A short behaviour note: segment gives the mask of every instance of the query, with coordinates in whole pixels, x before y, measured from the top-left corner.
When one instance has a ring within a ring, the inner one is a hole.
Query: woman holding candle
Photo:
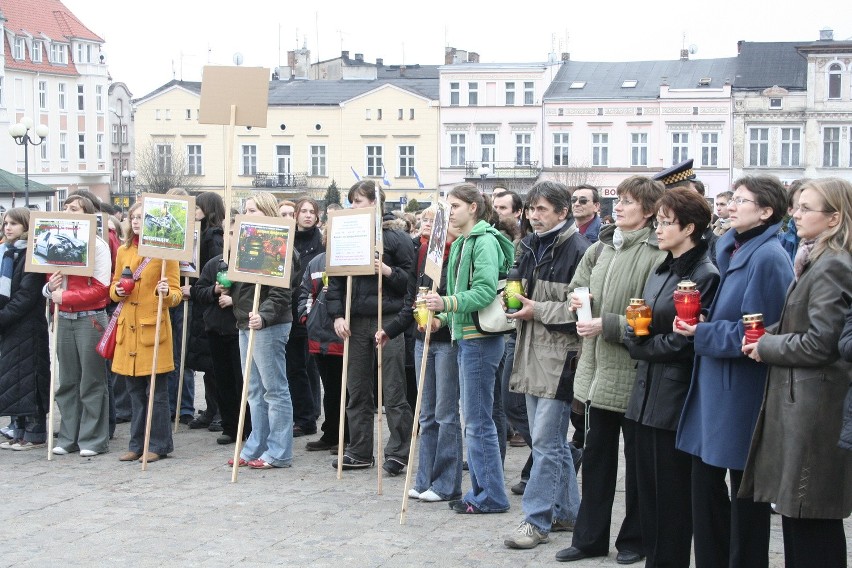
[[[672,331],[682,315],[686,316],[683,303],[691,302],[695,308],[710,304],[719,282],[719,273],[709,258],[707,242],[701,239],[711,219],[711,210],[705,199],[695,191],[680,186],[666,192],[658,201],[655,228],[660,250],[667,251],[666,259],[649,276],[642,293],[653,313],[649,336],[637,337],[629,326],[624,337],[624,344],[633,360],[638,360],[636,378],[625,416],[635,422],[636,473],[640,520],[647,566],[688,566],[690,562],[692,533],[690,479],[691,457],[675,448],[676,429],[689,386],[694,354],[691,340]],[[679,289],[692,288],[694,294]]]
[[[793,214],[800,243],[794,263],[795,280],[789,288],[780,321],[754,343],[746,343],[742,349],[752,360],[769,364],[767,385],[739,495],[773,505],[782,516],[785,560],[787,567],[819,566],[829,568],[846,566],[847,558],[843,519],[852,513],[852,455],[837,446],[843,415],[844,400],[852,373],[852,365],[839,357],[838,344],[852,300],[852,184],[838,177],[806,181]]]
[[[786,209],[786,195],[780,181],[772,176],[747,176],[737,181],[729,207],[732,230],[720,237],[716,244],[718,266],[721,278],[717,292],[704,321],[692,326],[682,321],[673,331],[692,338],[697,359],[678,428],[676,447],[692,456],[692,509],[696,567],[757,568],[768,565],[769,505],[746,499],[730,498],[725,476],[730,472],[731,494],[735,495],[739,488],[765,385],[766,366],[743,356],[741,349],[744,332],[742,314],[762,313],[767,324],[775,323],[780,317],[784,294],[793,276],[791,263],[776,237],[780,221]]]

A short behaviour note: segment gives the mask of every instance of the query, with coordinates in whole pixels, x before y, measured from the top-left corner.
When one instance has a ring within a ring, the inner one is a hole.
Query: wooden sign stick
[[[339,431],[338,458],[337,479],[342,479],[342,471],[344,447],[344,433],[346,417],[346,401],[348,370],[349,353],[350,337],[344,338],[344,347],[342,364],[340,406]],[[352,276],[348,274],[347,278],[345,310],[345,320],[349,326],[351,310],[350,308],[351,300]]]
[[[182,394],[182,390],[184,379],[185,369],[186,353],[187,333],[189,322],[189,301],[184,299],[183,306],[183,320],[181,342],[179,379],[177,393],[175,419],[173,432],[177,433],[181,414]],[[189,285],[189,277],[184,277],[183,285]]]
[[[147,471],[148,457],[152,419],[154,407],[154,400],[156,384],[157,366],[158,363],[162,313],[163,309],[164,295],[158,293],[158,300],[157,317],[155,329],[154,348],[150,381],[149,395],[147,411],[145,435],[142,458],[142,470]],[[166,278],[166,260],[161,258],[161,271],[160,280]]]
[[[377,462],[379,466],[377,469],[377,495],[383,494],[383,469],[381,466],[384,460],[383,451],[383,347],[381,341],[377,346],[377,384],[378,396],[377,403],[378,407],[377,418]],[[377,327],[380,332],[383,328],[382,308],[383,294],[383,277],[381,269],[382,256],[378,255],[379,264],[380,268],[378,272],[378,322]]]
[[[427,362],[430,344],[431,330],[434,313],[429,310],[426,325],[423,349],[423,353],[420,364],[420,369],[417,394],[412,427],[412,433],[408,460],[408,464],[412,464],[414,459],[417,441],[417,434],[419,427],[419,419],[421,407],[423,388],[426,372]],[[400,524],[405,524],[411,479],[412,474],[411,467],[407,467],[403,494],[403,498],[400,516]],[[431,292],[435,293],[437,289],[437,282],[433,281]]]
[[[51,358],[49,402],[49,410],[47,418],[48,431],[47,434],[47,441],[48,461],[52,460],[54,441],[54,415],[55,393],[57,369],[57,348],[58,320],[59,306],[54,304],[54,310],[52,322],[53,333],[51,339],[51,347],[50,345]]]
[[[233,161],[234,157],[236,114],[237,105],[230,105],[230,121],[227,139],[227,156],[224,191],[225,218],[223,224],[225,228],[225,237],[223,241],[223,249],[222,258],[227,263],[229,259],[230,238],[228,234],[228,229],[231,224],[232,191]]]
[[[238,474],[240,455],[243,443],[243,439],[244,425],[252,365],[252,359],[255,336],[255,329],[249,329],[246,357],[246,361],[243,374],[244,377],[241,397],[240,410],[237,428],[237,433],[233,461],[231,482],[236,484]],[[261,288],[261,284],[255,284],[255,288],[251,313],[257,313],[259,306]]]

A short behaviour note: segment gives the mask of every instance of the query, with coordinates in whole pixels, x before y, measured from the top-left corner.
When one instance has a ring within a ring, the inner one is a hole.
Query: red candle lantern
[[[684,280],[679,283],[676,290],[673,295],[674,306],[679,320],[689,325],[694,325],[698,323],[698,319],[701,308],[700,299],[700,293],[696,288],[696,284],[688,280]]]
[[[129,266],[126,266],[123,270],[120,277],[119,284],[123,290],[125,295],[130,295],[135,287],[135,283],[132,272],[130,270]]]
[[[645,336],[650,334],[649,328],[652,320],[652,315],[650,307],[646,305],[644,299],[640,298],[632,298],[626,310],[626,318],[628,323],[634,330],[635,336]]]
[[[764,336],[765,330],[763,320],[763,316],[760,312],[756,314],[748,314],[743,316],[744,332],[746,344],[756,343],[763,334]]]

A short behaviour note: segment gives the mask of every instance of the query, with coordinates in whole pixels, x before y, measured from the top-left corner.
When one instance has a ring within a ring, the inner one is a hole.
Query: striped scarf
[[[11,286],[14,269],[14,263],[23,248],[24,250],[27,245],[26,240],[18,239],[11,243],[7,242],[3,248],[2,259],[0,263],[0,297],[8,300],[11,295]]]

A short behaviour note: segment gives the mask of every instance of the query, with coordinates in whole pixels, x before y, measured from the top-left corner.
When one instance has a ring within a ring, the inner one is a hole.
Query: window
[[[414,120],[415,116],[415,110],[414,108],[410,108],[409,116],[409,120]]]
[[[192,114],[192,113],[191,109],[185,109],[185,120],[191,120]]]
[[[672,134],[672,164],[678,164],[688,159],[689,155],[689,134],[684,132],[676,132]]]
[[[482,166],[488,166],[493,172],[495,163],[496,158],[496,134],[492,133],[481,133],[480,136],[481,158]]]
[[[781,128],[781,166],[800,166],[801,137],[801,128]]]
[[[66,103],[66,84],[62,83],[58,83],[58,103],[59,109],[64,111],[67,108]]]
[[[768,166],[769,134],[769,128],[751,128],[749,131],[749,160],[748,165],[753,166]]]
[[[718,155],[719,133],[715,132],[705,132],[701,134],[701,165],[705,167],[714,167],[718,166]]]
[[[128,142],[128,125],[124,124],[121,127],[121,143],[123,144],[127,144]]]
[[[84,85],[80,84],[82,85],[77,85],[77,105],[79,111],[83,111],[85,107],[85,100]]]
[[[257,149],[256,145],[242,145],[242,175],[255,175],[257,172]]]
[[[413,177],[415,167],[414,156],[415,146],[398,146],[399,164],[399,177]]]
[[[534,82],[524,82],[524,105],[534,105]]]
[[[60,133],[59,138],[59,154],[60,160],[67,161],[67,133]]]
[[[43,59],[42,58],[42,54],[43,46],[42,42],[37,40],[32,40],[31,60],[35,63],[41,63]]]
[[[47,160],[49,155],[47,138],[46,140],[45,138],[40,145],[40,155],[42,160]]]
[[[516,157],[515,161],[516,165],[529,165],[531,161],[531,133],[519,133],[515,135],[515,143]]]
[[[366,176],[381,177],[383,169],[383,146],[369,145],[366,148]]]
[[[86,159],[86,153],[85,134],[81,132],[78,136],[78,159],[82,161]]]
[[[157,144],[155,147],[155,152],[157,161],[156,170],[158,174],[172,174],[172,146],[169,144]]]
[[[570,84],[569,88],[572,89],[581,89],[585,87],[586,83],[585,81],[574,81]]]
[[[96,111],[99,113],[103,112],[103,86],[98,84],[95,88],[96,94]]]
[[[459,106],[460,102],[460,87],[458,82],[450,82],[450,106]]]
[[[47,81],[38,81],[38,93],[39,107],[42,111],[47,109]]]
[[[769,101],[769,108],[772,110],[778,110],[782,109],[782,99],[780,98],[770,98]]]
[[[77,43],[76,48],[76,63],[88,63],[89,61],[86,45]]]
[[[326,176],[326,147],[323,145],[310,146],[311,166],[311,176]]]
[[[377,109],[377,120],[382,120],[382,109]]]
[[[450,134],[450,166],[465,166],[466,162],[466,134]]]
[[[515,103],[515,82],[505,82],[505,102],[506,106],[513,106]]]
[[[648,166],[648,133],[631,133],[631,166]]]
[[[592,133],[592,166],[608,166],[608,133]]]
[[[839,167],[840,133],[840,127],[826,127],[823,132],[823,167]]]
[[[186,146],[187,160],[187,175],[198,176],[203,175],[202,160],[202,146],[199,144],[191,144]]]
[[[159,109],[155,109],[155,120],[161,120],[161,110]]]
[[[15,38],[13,48],[13,58],[17,60],[23,60],[25,57],[25,38]]]
[[[553,166],[568,166],[569,164],[570,153],[569,142],[570,137],[569,133],[555,133],[553,136],[553,151],[554,153]]]
[[[828,75],[828,99],[837,99],[841,98],[841,67],[839,63],[830,64]]]
[[[51,43],[50,50],[50,59],[52,63],[56,64],[60,64],[64,65],[67,64],[67,46],[62,44]]]
[[[474,82],[468,82],[468,106],[478,106],[478,83]]]
[[[372,110],[368,108],[369,109],[365,109],[365,119],[367,120],[371,120],[372,116]]]
[[[289,145],[276,145],[275,156],[275,162],[276,172],[280,174],[287,174],[291,173],[291,149]]]
[[[404,116],[404,109],[400,108],[399,110],[398,108],[398,120],[403,120]]]
[[[638,80],[624,80],[621,85],[622,88],[634,88],[638,85]]]
[[[97,144],[96,146],[97,160],[101,162],[104,158],[104,134],[97,134],[96,138]]]

